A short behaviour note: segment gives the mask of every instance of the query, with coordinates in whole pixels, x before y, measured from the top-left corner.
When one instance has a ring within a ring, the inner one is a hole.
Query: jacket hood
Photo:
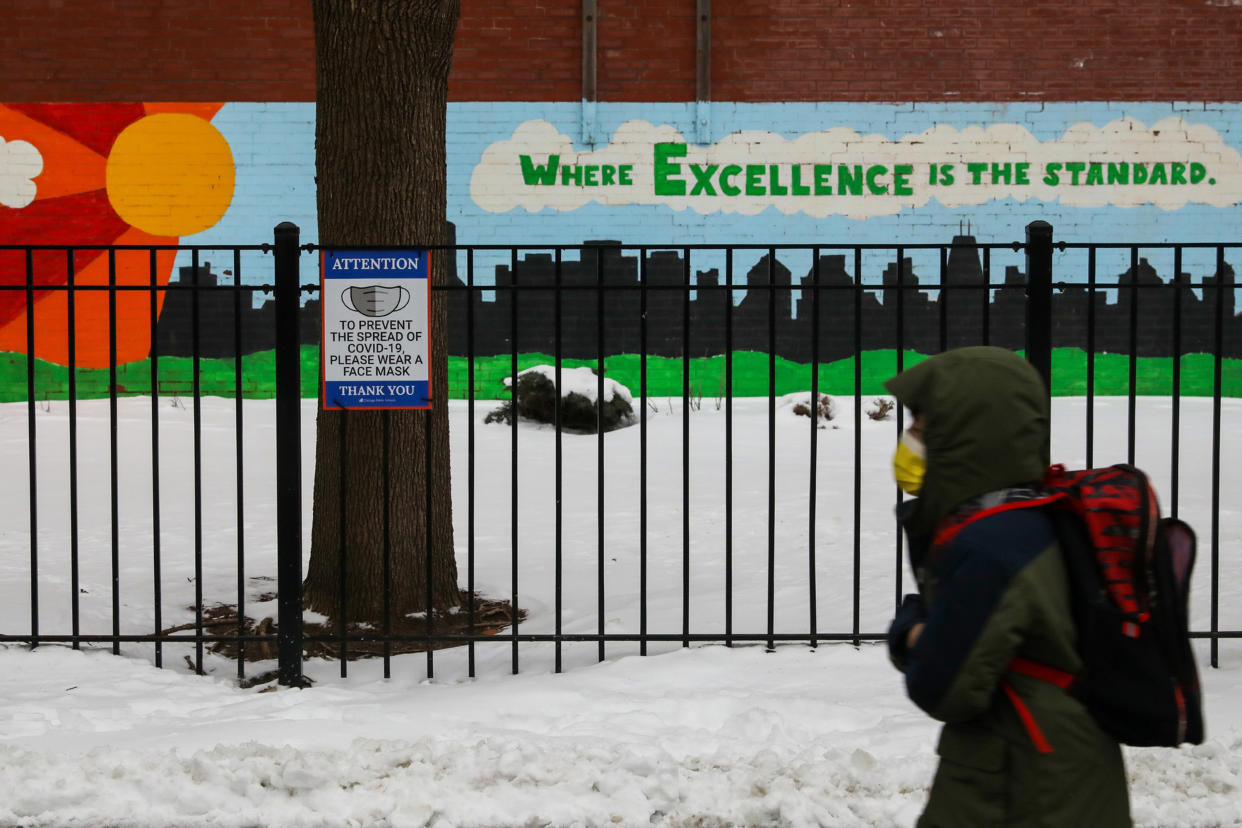
[[[1039,373],[1014,352],[994,347],[970,347],[949,351],[929,358],[887,381],[884,386],[902,405],[923,416],[926,453],[926,473],[917,503],[904,522],[913,537],[928,538],[939,521],[959,504],[989,491],[1041,481],[1049,465],[1049,397]]]

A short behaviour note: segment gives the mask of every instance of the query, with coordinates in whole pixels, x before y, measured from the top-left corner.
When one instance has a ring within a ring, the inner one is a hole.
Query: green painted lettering
[[[893,173],[893,191],[895,196],[909,196],[913,194],[913,190],[908,179],[913,173],[913,165],[895,165]]]
[[[711,180],[717,170],[719,165],[706,165],[706,168],[696,164],[690,164],[689,167],[695,179],[695,184],[690,193],[691,196],[703,194],[713,196],[718,195]]]
[[[745,187],[746,195],[751,196],[762,195],[766,194],[762,183],[762,176],[765,170],[763,165],[757,165],[751,164],[746,166]]]
[[[1195,185],[1200,183],[1206,178],[1207,172],[1205,166],[1197,161],[1190,164],[1190,184]]]
[[[861,165],[854,165],[852,169],[845,165],[838,165],[837,174],[838,181],[837,194],[862,195],[863,177],[863,169]]]
[[[724,166],[719,177],[719,183],[721,191],[728,196],[738,196],[742,192],[741,188],[732,183],[733,179],[742,172],[742,167],[734,163]]]
[[[888,193],[888,185],[878,183],[879,177],[887,175],[888,171],[887,167],[883,165],[873,165],[867,169],[866,179],[867,187],[870,193],[874,195],[883,195]]]
[[[1133,183],[1136,185],[1141,185],[1147,183],[1149,173],[1146,167],[1143,163],[1135,163],[1133,166]]]
[[[597,165],[587,165],[585,168],[585,174],[584,178],[586,186],[599,186],[597,175],[599,168]]]
[[[1086,168],[1085,162],[1067,162],[1064,167],[1071,175],[1071,186],[1079,186],[1079,176]]]
[[[1109,162],[1107,166],[1107,183],[1110,185],[1128,185],[1130,177],[1129,175],[1130,169],[1128,162]]]
[[[626,186],[632,186],[633,183],[632,176],[633,165],[629,164],[619,165],[619,184]]]
[[[1091,162],[1088,168],[1086,182],[1087,186],[1094,186],[1103,184],[1103,165],[1098,162]]]
[[[1014,182],[1018,185],[1029,185],[1030,182],[1029,177],[1030,162],[1018,162],[1015,166],[1015,177]]]
[[[1153,166],[1149,180],[1149,184],[1154,185],[1164,185],[1168,184],[1168,176],[1167,171],[1163,162],[1155,162]]]
[[[773,164],[769,168],[769,190],[771,195],[775,196],[788,194],[788,188],[780,183],[780,169],[779,165]]]
[[[583,170],[581,166],[566,165],[561,168],[561,184],[568,187],[571,178],[576,186],[582,186],[582,178]]]
[[[683,157],[687,156],[687,145],[683,143],[656,143],[653,148],[654,160],[654,191],[656,195],[665,196],[683,196],[686,192],[686,182],[676,177],[680,174],[681,164],[670,162],[670,158]]]
[[[978,185],[982,183],[982,176],[989,166],[985,163],[981,162],[971,162],[967,164],[967,168],[972,177],[971,184]]]
[[[1185,175],[1186,165],[1180,162],[1171,162],[1170,183],[1174,185],[1183,185],[1188,182]]]
[[[818,196],[831,195],[832,193],[831,184],[829,180],[831,175],[831,166],[824,164],[815,164],[813,167],[813,177],[814,195]]]
[[[555,184],[556,172],[559,162],[559,155],[549,155],[546,164],[541,166],[534,164],[530,156],[526,155],[519,155],[525,185],[529,186],[542,185],[549,186]]]
[[[991,163],[991,183],[996,184],[1000,183],[1007,184],[1012,184],[1013,174],[1012,164],[1008,162],[1002,163]]]
[[[796,164],[792,167],[791,174],[791,191],[794,196],[802,196],[809,195],[811,191],[809,186],[801,184],[801,165]]]
[[[615,184],[616,168],[614,165],[606,165],[608,164],[602,166],[601,172],[602,176],[602,185],[607,186]]]
[[[1045,167],[1045,174],[1043,178],[1044,185],[1053,186],[1057,186],[1060,182],[1058,172],[1062,169],[1062,164],[1058,162],[1050,162]]]

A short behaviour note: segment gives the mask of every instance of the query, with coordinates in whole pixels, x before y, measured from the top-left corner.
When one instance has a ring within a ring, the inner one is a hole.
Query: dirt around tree
[[[445,649],[466,644],[459,641],[437,641],[434,637],[450,635],[498,635],[513,624],[515,615],[508,600],[490,600],[463,590],[460,594],[460,606],[451,610],[431,613],[430,624],[425,613],[393,617],[387,628],[363,622],[349,623],[344,631],[346,639],[342,644],[340,624],[330,620],[323,622],[303,621],[303,633],[305,640],[303,648],[304,658],[346,659],[353,660]],[[274,619],[267,617],[257,622],[248,616],[239,616],[237,605],[221,604],[203,609],[202,627],[206,634],[224,636],[271,636],[271,641],[240,641],[235,638],[210,642],[207,646],[209,652],[233,659],[241,658],[248,663],[275,660],[278,656],[276,637],[278,629]],[[198,623],[190,622],[165,629],[161,633],[170,634],[195,630]],[[259,602],[276,601],[276,594],[266,594],[258,597]],[[527,612],[519,607],[516,614],[518,623],[526,619]],[[389,633],[394,640],[384,641]]]

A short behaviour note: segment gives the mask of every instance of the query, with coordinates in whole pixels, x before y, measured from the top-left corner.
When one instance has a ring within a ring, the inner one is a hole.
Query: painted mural
[[[1062,136],[1041,142],[1021,124],[1005,123],[961,129],[941,123],[897,140],[840,126],[788,138],[768,131],[737,131],[708,146],[695,146],[673,128],[632,120],[620,125],[607,147],[578,152],[571,139],[545,120],[524,121],[508,139],[489,145],[471,176],[470,198],[484,210],[500,214],[515,209],[572,211],[594,202],[605,206],[656,205],[708,215],[731,212],[750,217],[771,208],[785,215],[801,213],[820,220],[833,215],[865,220],[925,208],[933,198],[946,207],[968,207],[1008,198],[1083,207],[1152,205],[1169,211],[1194,203],[1230,207],[1242,189],[1242,157],[1210,126],[1192,124],[1183,117],[1168,117],[1150,126],[1128,117],[1099,126],[1075,123]]]
[[[872,285],[894,278],[893,250],[866,252],[856,273],[852,259],[813,263],[813,245],[943,244],[962,237],[995,244],[1022,240],[1026,224],[1039,218],[1054,224],[1057,239],[1073,242],[1231,242],[1242,220],[1242,106],[1195,103],[937,103],[595,104],[589,126],[580,103],[462,103],[448,106],[448,214],[459,242],[533,246],[602,243],[622,250],[609,258],[623,275],[636,270],[637,249],[706,244],[805,244],[768,263],[765,250],[738,251],[731,262],[735,307],[746,317],[747,290],[771,272],[791,289],[779,313],[791,330],[808,324],[806,304],[798,289],[815,271]],[[276,224],[287,219],[301,226],[303,242],[316,242],[313,103],[0,105],[0,244],[264,244]],[[1136,270],[1124,251],[1099,251],[1097,279],[1105,285],[1126,279],[1233,283],[1232,265],[1219,273],[1214,250],[1185,249],[1176,272],[1172,251],[1152,249]],[[108,363],[107,294],[80,292],[74,309],[77,365],[98,368]],[[65,292],[37,291],[34,356],[60,365],[69,361]],[[118,284],[162,286],[190,276],[190,254],[133,255],[121,250],[115,258]],[[151,352],[150,292],[136,291],[118,299],[118,361],[141,361]],[[271,282],[271,259],[262,253],[200,252],[198,281]],[[27,351],[23,291],[0,292],[0,351]],[[161,354],[185,351],[184,310],[171,291],[155,293],[162,315],[155,338]],[[470,274],[461,256],[454,278],[484,286],[513,278],[509,253],[476,253]],[[99,251],[79,250],[74,256],[74,284],[108,284],[110,262]],[[689,266],[695,285],[720,285],[724,277],[723,253],[696,250]],[[64,251],[40,251],[33,258],[36,285],[53,285],[68,278]],[[261,295],[243,320],[248,351],[271,348]],[[935,251],[908,251],[900,267],[911,280],[939,278]],[[993,282],[1021,280],[1022,254],[997,250],[988,264]],[[0,284],[26,284],[25,254],[0,251]],[[1086,278],[1086,253],[1072,250],[1058,255],[1058,278],[1077,283]],[[528,249],[518,263],[536,279],[548,254]],[[479,319],[500,312],[495,294],[477,297]],[[1186,302],[1208,313],[1201,288],[1187,288]],[[1115,292],[1103,299],[1102,314],[1121,313]],[[805,357],[803,336],[792,337],[790,358]],[[955,271],[975,277],[980,263],[962,261]],[[307,336],[313,339],[315,310],[308,307]],[[1236,328],[1235,303],[1229,290],[1229,320]],[[1007,300],[998,289],[990,301],[999,308]]]
[[[74,285],[134,285],[167,284],[173,269],[175,251],[160,251],[151,255],[118,254],[114,264],[96,245],[173,245],[216,224],[231,205],[234,186],[233,153],[229,143],[210,122],[221,104],[7,104],[0,111],[0,245],[80,245],[70,265],[65,250],[35,250],[28,266],[35,286],[65,285],[72,277]],[[105,291],[78,291],[74,295],[75,355],[78,366],[100,368],[110,364],[110,298]],[[68,292],[35,289],[34,357],[60,364],[69,363]],[[145,358],[150,348],[149,323],[151,296],[138,292],[117,292],[117,361],[128,362]],[[25,293],[0,291],[0,351],[25,353],[28,347]],[[0,253],[0,285],[26,285],[28,264],[22,251]]]

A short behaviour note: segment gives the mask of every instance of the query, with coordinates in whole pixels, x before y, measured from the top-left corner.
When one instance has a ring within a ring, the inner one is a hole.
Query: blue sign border
[[[327,340],[324,322],[328,292],[326,284],[329,279],[355,279],[366,276],[392,280],[422,280],[424,290],[429,290],[429,251],[422,249],[325,249],[321,251],[321,326],[320,361],[321,407],[325,410],[427,410],[432,407],[430,379],[399,382],[372,379],[333,381],[326,380]],[[328,262],[346,256],[350,259],[366,260],[370,266],[345,269],[332,269]]]

